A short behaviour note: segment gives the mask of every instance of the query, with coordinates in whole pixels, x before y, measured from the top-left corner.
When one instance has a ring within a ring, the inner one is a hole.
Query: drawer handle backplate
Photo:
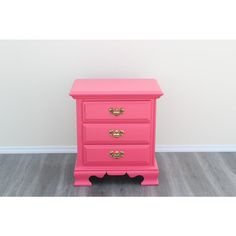
[[[112,137],[117,138],[118,138],[124,135],[124,130],[109,130],[109,133]]]
[[[125,110],[123,109],[125,108],[109,108],[109,112],[115,116],[118,116],[122,114],[122,112],[123,114]]]
[[[110,151],[110,156],[115,159],[118,159],[124,156],[124,151]]]

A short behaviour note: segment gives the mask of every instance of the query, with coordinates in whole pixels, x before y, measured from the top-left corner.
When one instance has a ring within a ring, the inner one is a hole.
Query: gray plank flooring
[[[105,176],[102,180],[92,176],[93,187],[73,187],[73,171],[76,155],[74,154],[16,154],[18,155],[8,154],[0,155],[0,196],[236,196],[236,153],[157,153],[156,156],[160,169],[159,186],[139,186],[142,178],[138,177],[131,179],[127,176]]]

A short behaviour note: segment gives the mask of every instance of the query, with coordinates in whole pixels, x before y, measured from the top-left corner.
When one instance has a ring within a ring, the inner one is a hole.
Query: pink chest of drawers
[[[156,100],[163,94],[156,80],[152,79],[79,79],[74,82],[70,95],[76,100],[77,122],[77,140],[78,152],[74,172],[74,186],[91,186],[89,178],[92,176],[102,177],[106,174],[111,175],[123,175],[127,173],[130,177],[143,176],[142,185],[157,185],[159,171],[155,156],[155,142]]]

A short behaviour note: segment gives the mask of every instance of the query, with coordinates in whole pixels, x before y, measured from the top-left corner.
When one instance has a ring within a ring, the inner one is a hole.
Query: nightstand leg
[[[89,179],[91,175],[88,173],[78,172],[74,172],[74,186],[91,186],[92,184]]]
[[[91,176],[95,176],[99,178],[105,177],[104,176],[106,173],[106,171],[95,171],[75,170],[74,173],[74,186],[91,186],[92,184],[89,179]]]
[[[158,172],[146,171],[148,172],[143,173],[142,175],[144,179],[141,183],[141,185],[159,185],[158,176]]]
[[[157,170],[149,171],[151,170],[143,171],[127,171],[128,175],[132,178],[138,176],[143,176],[144,179],[143,180],[141,183],[141,185],[146,186],[155,185],[159,185],[158,177],[159,173],[158,168]]]

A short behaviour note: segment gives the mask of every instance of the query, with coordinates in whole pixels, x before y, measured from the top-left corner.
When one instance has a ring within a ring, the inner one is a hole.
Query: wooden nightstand
[[[77,159],[74,171],[74,186],[88,186],[92,184],[88,178],[92,176],[103,177],[106,173],[109,175],[123,175],[127,173],[131,178],[140,175],[144,178],[141,185],[157,185],[159,171],[155,156],[155,139],[156,105],[156,99],[163,95],[158,83],[153,79],[79,79],[74,82],[70,95],[76,100],[77,120],[77,140],[78,152]]]

